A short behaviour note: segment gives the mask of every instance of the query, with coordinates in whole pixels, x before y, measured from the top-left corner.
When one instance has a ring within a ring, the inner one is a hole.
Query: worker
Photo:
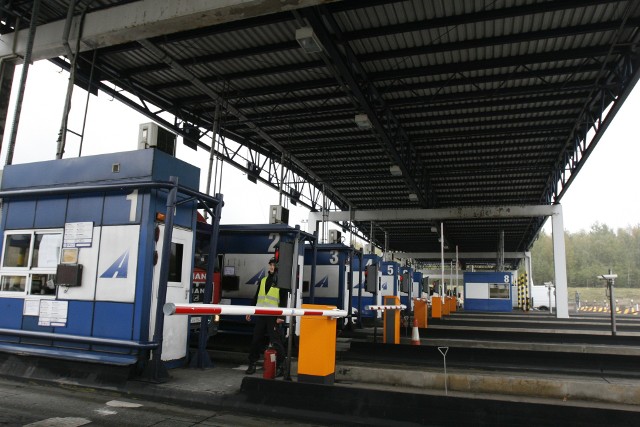
[[[249,355],[249,365],[245,374],[253,374],[256,370],[256,364],[263,349],[265,335],[268,335],[270,343],[276,351],[277,355],[276,362],[276,377],[282,376],[284,371],[285,350],[279,328],[284,322],[284,317],[272,316],[255,316],[255,323]],[[277,275],[276,258],[270,258],[268,266],[268,274],[260,280],[253,301],[254,305],[260,307],[269,307],[274,308],[287,306],[287,291],[277,288]],[[252,316],[247,315],[245,320],[250,321]]]

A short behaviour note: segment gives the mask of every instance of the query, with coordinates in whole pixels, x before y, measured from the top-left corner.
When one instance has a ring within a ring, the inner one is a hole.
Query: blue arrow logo
[[[264,268],[261,270],[255,275],[248,280],[245,284],[248,284],[253,285],[259,283],[263,277],[265,277],[266,272],[266,268]]]
[[[128,248],[108,269],[102,273],[101,278],[127,278],[128,266],[129,252]]]
[[[316,287],[328,288],[328,275],[327,275],[314,285]]]

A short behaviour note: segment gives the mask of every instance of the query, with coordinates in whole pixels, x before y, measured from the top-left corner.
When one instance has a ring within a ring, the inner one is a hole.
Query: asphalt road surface
[[[101,426],[164,426],[168,427],[211,426],[319,426],[319,424],[307,424],[292,420],[285,420],[221,411],[216,411],[193,407],[183,407],[121,397],[104,391],[41,385],[26,382],[16,382],[0,378],[0,426],[58,427]]]

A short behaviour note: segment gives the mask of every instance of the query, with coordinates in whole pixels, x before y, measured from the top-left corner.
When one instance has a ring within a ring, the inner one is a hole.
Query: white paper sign
[[[37,267],[44,268],[49,268],[56,267],[60,259],[61,241],[62,236],[59,234],[44,234],[42,237],[39,248],[38,263]]]
[[[24,302],[23,311],[23,315],[26,316],[39,316],[40,299],[25,299]]]
[[[65,327],[67,322],[68,306],[68,301],[48,300],[42,299],[40,302],[38,326],[50,326]]]
[[[76,222],[72,223],[65,223],[64,236],[64,242],[63,244],[64,248],[90,247],[92,246],[93,228],[93,222]]]

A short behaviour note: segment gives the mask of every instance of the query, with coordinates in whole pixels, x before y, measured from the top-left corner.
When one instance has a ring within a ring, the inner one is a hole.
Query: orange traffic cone
[[[421,344],[419,334],[418,323],[417,318],[414,318],[413,322],[412,335],[411,345],[419,345]]]

